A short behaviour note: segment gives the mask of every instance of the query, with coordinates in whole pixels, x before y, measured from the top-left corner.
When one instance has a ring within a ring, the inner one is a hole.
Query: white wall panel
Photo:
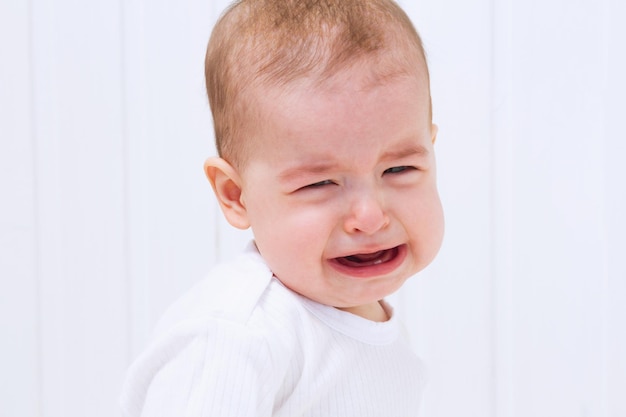
[[[0,66],[0,273],[0,405],[0,417],[10,417],[19,415],[38,416],[40,408],[39,313],[38,309],[39,291],[37,276],[37,247],[35,223],[36,199],[36,186],[32,132],[33,123],[32,114],[30,36],[30,10],[28,2],[11,0],[0,2],[0,49],[3,57]]]
[[[492,93],[491,102],[492,110],[491,161],[492,207],[491,254],[492,276],[491,286],[493,307],[492,311],[493,371],[493,415],[500,417],[512,417],[514,413],[513,354],[514,350],[513,293],[513,210],[513,142],[514,138],[513,119],[514,112],[513,63],[513,0],[500,0],[493,3],[492,18]]]
[[[601,285],[603,278],[603,160],[601,130],[602,122],[602,91],[598,87],[598,78],[603,72],[603,10],[592,2],[516,2],[513,24],[514,124],[513,168],[514,322],[514,352],[515,416],[574,416],[599,415],[602,411],[602,327],[602,307],[605,300]]]
[[[626,415],[626,261],[626,223],[623,218],[626,211],[626,165],[623,160],[626,153],[626,125],[624,124],[626,88],[626,27],[622,24],[626,19],[626,2],[611,0],[607,11],[606,38],[607,55],[606,60],[608,66],[603,90],[606,96],[604,106],[606,122],[604,132],[604,174],[605,239],[604,244],[605,256],[604,273],[607,298],[604,304],[600,307],[605,315],[603,324],[605,349],[602,353],[603,367],[606,373],[606,380],[602,383],[603,395],[606,401],[607,417],[620,417]]]
[[[211,2],[172,3],[163,1],[143,2],[138,0],[125,3],[125,57],[127,124],[129,143],[129,201],[131,260],[131,289],[132,351],[135,355],[145,344],[156,321],[168,304],[201,277],[214,262],[218,253],[218,241],[215,224],[217,211],[211,196],[210,186],[203,176],[203,163],[206,157],[214,154],[210,115],[204,89],[203,66],[204,51],[213,20]]]
[[[121,74],[120,8],[117,3],[104,3],[36,0],[32,3],[34,75],[35,130],[40,258],[42,345],[42,414],[46,416],[111,416],[117,413],[115,401],[127,359],[126,330],[127,292],[124,196],[125,180]]]

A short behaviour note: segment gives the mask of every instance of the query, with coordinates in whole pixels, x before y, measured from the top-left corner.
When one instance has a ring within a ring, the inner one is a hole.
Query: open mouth
[[[353,268],[361,268],[384,264],[394,260],[398,255],[399,251],[399,247],[394,247],[396,248],[382,250],[372,253],[356,254],[344,257],[336,258],[336,262],[346,267]]]

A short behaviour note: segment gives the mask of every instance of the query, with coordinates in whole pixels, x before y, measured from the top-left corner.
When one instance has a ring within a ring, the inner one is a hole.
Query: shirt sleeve
[[[272,373],[273,365],[267,341],[243,325],[226,321],[213,320],[202,325],[202,331],[181,329],[153,346],[141,356],[129,371],[121,399],[121,405],[128,417],[271,417],[280,377]]]

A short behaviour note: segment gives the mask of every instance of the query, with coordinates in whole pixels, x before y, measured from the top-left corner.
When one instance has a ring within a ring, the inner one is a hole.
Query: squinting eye
[[[409,170],[413,170],[416,168],[409,166],[399,166],[397,167],[393,167],[388,169],[384,171],[384,174],[394,174],[404,172]]]
[[[335,183],[331,180],[326,180],[322,181],[308,185],[302,188],[316,188],[328,185],[332,185]]]

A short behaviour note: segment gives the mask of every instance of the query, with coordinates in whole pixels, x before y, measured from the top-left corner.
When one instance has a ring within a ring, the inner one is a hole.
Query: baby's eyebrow
[[[411,145],[411,146],[395,150],[391,150],[385,151],[382,155],[380,159],[382,161],[391,161],[401,159],[412,156],[427,156],[429,152],[427,148],[421,145]]]
[[[278,176],[279,180],[284,181],[291,180],[295,178],[301,177],[313,174],[319,174],[332,171],[337,168],[337,163],[322,159],[322,160],[309,163],[305,163],[283,170]]]
[[[333,161],[331,156],[310,162],[306,162],[286,169],[278,174],[278,179],[283,182],[290,181],[302,177],[330,172],[338,168],[337,162]],[[386,151],[381,155],[380,160],[382,162],[398,160],[412,156],[421,156],[426,157],[429,153],[428,149],[421,145],[412,145],[405,147]]]

